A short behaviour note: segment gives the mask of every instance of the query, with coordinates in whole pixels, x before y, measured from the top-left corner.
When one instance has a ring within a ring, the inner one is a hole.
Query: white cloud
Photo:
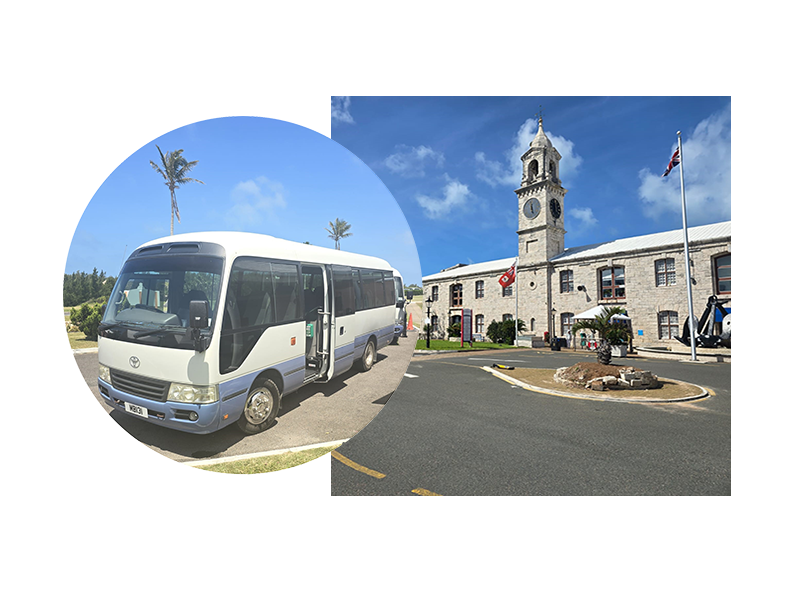
[[[231,224],[248,224],[260,222],[264,215],[272,215],[275,208],[282,208],[286,206],[282,183],[270,181],[267,177],[260,176],[254,179],[238,183],[231,192],[232,205],[226,214],[226,220]]]
[[[425,177],[425,164],[432,164],[440,168],[444,165],[444,155],[431,149],[430,147],[422,145],[415,147],[411,147],[403,145],[396,146],[396,152],[384,159],[383,164],[391,171],[396,174],[406,177]]]
[[[731,114],[730,106],[699,123],[691,134],[683,137],[683,155],[687,216],[690,224],[729,220],[731,216]],[[647,217],[657,220],[665,214],[682,214],[679,169],[674,169],[667,178],[661,178],[661,172],[654,174],[648,169],[642,169],[639,173],[640,183],[639,196],[643,204],[643,212]],[[668,151],[665,147],[664,159],[664,169],[677,144]]]
[[[429,196],[418,194],[415,197],[416,202],[422,207],[427,217],[433,219],[439,219],[448,215],[454,210],[464,207],[469,199],[472,195],[467,185],[461,183],[456,179],[451,179],[446,176],[447,182],[442,191],[442,195],[436,198]]]
[[[331,117],[332,123],[356,124],[349,110],[351,101],[349,96],[331,96]]]
[[[520,158],[528,149],[538,130],[538,120],[532,119],[526,120],[520,127],[514,138],[512,147],[505,152],[505,161],[501,162],[487,159],[484,152],[476,152],[475,157],[478,168],[476,177],[494,187],[499,185],[518,186],[522,178],[522,165]],[[562,156],[559,166],[560,175],[562,182],[566,182],[575,175],[583,160],[574,150],[574,143],[562,137],[546,131],[544,132]]]
[[[571,232],[577,234],[585,232],[598,224],[597,218],[595,217],[591,208],[574,207],[567,211],[567,215],[569,218],[569,228]]]

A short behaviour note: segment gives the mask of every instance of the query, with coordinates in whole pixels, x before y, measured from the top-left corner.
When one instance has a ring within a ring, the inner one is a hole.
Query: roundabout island
[[[582,362],[571,366],[558,369],[519,368],[498,364],[482,368],[484,370],[512,384],[534,392],[567,397],[618,402],[640,403],[645,402],[663,403],[668,402],[687,402],[703,399],[709,395],[709,391],[700,386],[676,380],[661,378],[650,372],[632,366],[616,364],[603,365],[598,363]]]

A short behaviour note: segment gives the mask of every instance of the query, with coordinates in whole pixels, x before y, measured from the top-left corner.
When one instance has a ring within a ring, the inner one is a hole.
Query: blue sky
[[[315,131],[283,121],[256,117],[231,117],[203,121],[174,130],[135,150],[102,184],[88,204],[76,229],[64,272],[100,270],[116,276],[123,261],[138,245],[169,234],[171,197],[162,177],[150,167],[149,161],[160,162],[156,144],[164,151],[182,149],[187,160],[200,161],[190,175],[205,184],[189,183],[176,191],[181,223],[175,222],[175,233],[227,230],[255,232],[331,248],[335,245],[326,232],[329,222],[339,218],[351,224],[352,236],[341,241],[342,250],[382,257],[411,281],[420,281],[420,268],[411,233],[402,212],[381,180],[348,150]]]
[[[405,214],[417,245],[423,276],[458,263],[474,263],[517,256],[517,190],[521,180],[521,156],[539,128],[535,115],[542,107],[544,130],[562,156],[560,174],[567,193],[565,201],[566,247],[572,247],[682,227],[679,173],[676,169],[666,179],[661,177],[677,144],[676,131],[682,131],[688,220],[690,226],[731,220],[731,97],[333,97],[331,137],[362,159],[386,183]]]

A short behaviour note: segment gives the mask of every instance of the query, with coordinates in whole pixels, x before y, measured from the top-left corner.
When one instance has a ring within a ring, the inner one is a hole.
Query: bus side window
[[[354,282],[350,267],[346,268],[333,267],[335,316],[339,317],[354,314],[356,310],[356,302]]]
[[[358,269],[353,268],[351,272],[352,272],[352,276],[353,284],[355,292],[355,310],[362,310],[365,308],[362,293],[362,287],[360,277],[360,273]]]
[[[300,310],[301,310],[299,293],[300,283],[297,265],[281,263],[272,263],[272,269],[276,308],[276,319],[277,323],[281,323],[295,321],[300,319]]]

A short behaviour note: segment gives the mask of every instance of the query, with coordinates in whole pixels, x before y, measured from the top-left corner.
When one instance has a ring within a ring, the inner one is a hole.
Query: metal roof
[[[637,251],[677,245],[682,246],[683,242],[683,229],[676,230],[627,238],[596,244],[566,249],[563,253],[550,259],[554,263],[585,259],[621,253],[628,253]],[[689,243],[731,239],[731,221],[688,228]]]
[[[436,280],[462,277],[484,273],[489,273],[496,272],[501,273],[507,271],[514,263],[517,257],[502,259],[474,264],[450,269],[437,273],[423,277],[423,282]]]
[[[610,255],[669,246],[683,246],[683,229],[676,230],[620,239],[602,243],[569,248],[559,255],[550,260],[556,263],[595,258]],[[456,278],[486,273],[503,273],[515,262],[516,257],[509,258],[496,260],[458,267],[423,277],[423,282]],[[688,228],[688,235],[690,243],[731,239],[731,221],[725,222]]]

